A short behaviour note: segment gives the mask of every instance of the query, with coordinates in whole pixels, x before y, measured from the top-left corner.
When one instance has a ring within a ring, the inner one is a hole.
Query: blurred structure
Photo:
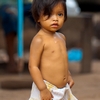
[[[67,6],[67,12],[68,16],[73,16],[78,15],[81,11],[81,10],[77,2],[75,1],[77,0],[67,0],[66,4]]]
[[[100,0],[76,0],[78,4],[81,9],[82,12],[100,12]]]
[[[93,14],[92,20],[93,22],[93,28],[94,30],[92,40],[91,39],[92,44],[93,58],[96,59],[100,59],[100,0],[77,0],[77,2],[79,6],[80,7],[82,12],[94,13]]]
[[[74,5],[78,5],[81,11],[81,14],[80,14],[84,22],[83,26],[85,27],[81,30],[83,30],[81,33],[81,45],[83,52],[83,56],[82,63],[81,72],[90,72],[91,70],[91,63],[92,59],[99,59],[100,57],[100,13],[99,15],[100,11],[100,0],[76,0],[77,3]],[[77,18],[78,16],[80,20],[80,18],[78,15]],[[78,26],[78,21],[77,24]],[[72,1],[74,0],[70,0]],[[72,18],[72,15],[71,16]]]

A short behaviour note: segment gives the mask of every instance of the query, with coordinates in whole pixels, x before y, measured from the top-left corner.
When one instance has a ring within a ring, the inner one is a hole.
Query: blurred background
[[[75,82],[75,84],[72,89],[74,95],[80,100],[99,100],[100,98],[100,94],[99,96],[100,90],[100,85],[99,87],[100,81],[100,76],[99,78],[100,72],[100,0],[67,0],[66,4],[67,6],[67,10],[68,18],[61,30],[60,30],[66,37],[67,42],[66,43],[69,63],[69,68],[72,74],[72,76]],[[35,25],[34,19],[32,19],[32,16],[30,12],[31,4],[32,0],[23,0],[23,25],[22,29],[23,31],[19,34],[23,34],[22,40],[23,42],[22,58],[21,62],[23,63],[21,71],[20,71],[16,73],[16,70],[14,68],[14,74],[12,70],[8,71],[7,69],[9,65],[20,66],[19,61],[20,58],[18,54],[18,39],[17,30],[13,30],[12,32],[16,31],[15,32],[14,38],[10,38],[10,43],[15,43],[13,44],[9,44],[10,46],[9,45],[7,49],[8,41],[7,43],[8,35],[4,34],[7,33],[6,30],[9,27],[5,28],[6,23],[8,23],[8,25],[12,30],[13,28],[14,27],[10,27],[8,20],[4,21],[6,15],[7,18],[7,13],[4,17],[4,12],[3,15],[1,10],[3,5],[7,4],[5,3],[12,5],[11,4],[15,7],[14,8],[11,6],[10,9],[5,8],[8,14],[10,13],[11,15],[15,14],[15,18],[17,16],[18,12],[18,1],[16,0],[12,0],[8,1],[9,3],[5,0],[0,0],[0,99],[5,100],[28,100],[28,98],[30,94],[30,90],[32,81],[28,71],[28,61],[30,44],[32,39],[36,33],[37,31]],[[8,48],[14,49],[12,50],[13,54],[11,54],[15,63],[14,65],[11,61],[11,63],[9,63],[9,50]],[[9,15],[7,19],[11,18],[9,17]],[[15,24],[16,28],[18,27]]]

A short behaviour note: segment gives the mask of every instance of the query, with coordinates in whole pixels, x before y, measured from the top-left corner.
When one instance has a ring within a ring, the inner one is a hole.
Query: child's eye
[[[58,16],[63,16],[64,14],[63,13],[59,13]]]

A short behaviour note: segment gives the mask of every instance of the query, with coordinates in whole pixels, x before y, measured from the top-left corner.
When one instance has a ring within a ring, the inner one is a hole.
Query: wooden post
[[[91,72],[91,68],[92,54],[91,41],[92,31],[93,33],[92,29],[93,31],[92,27],[93,29],[92,24],[93,26],[92,21],[92,15],[90,14],[85,14],[84,16],[83,14],[84,20],[84,29],[82,34],[81,35],[82,46],[83,52],[83,58],[81,64],[81,73],[87,73]]]

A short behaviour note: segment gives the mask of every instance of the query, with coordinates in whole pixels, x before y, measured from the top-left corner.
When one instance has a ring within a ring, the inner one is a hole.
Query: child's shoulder
[[[43,36],[39,34],[38,34],[34,36],[32,40],[32,43],[39,44],[43,43]]]
[[[64,39],[65,39],[65,35],[60,32],[57,32],[58,35]]]

